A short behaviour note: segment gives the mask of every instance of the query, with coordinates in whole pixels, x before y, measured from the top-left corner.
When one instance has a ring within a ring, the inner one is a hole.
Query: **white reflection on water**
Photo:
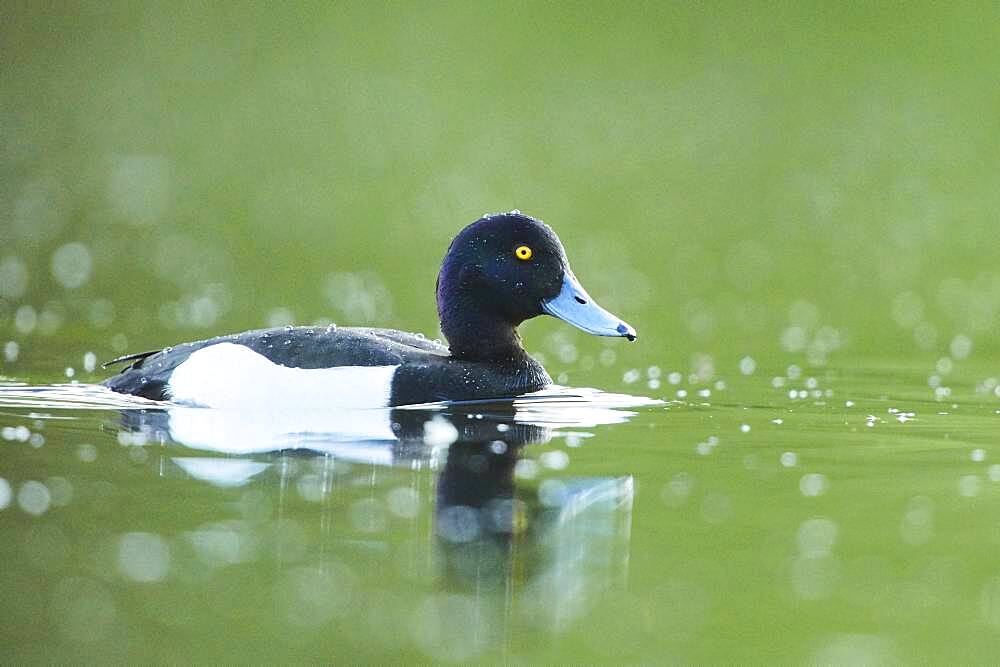
[[[0,385],[0,406],[35,409],[30,415],[45,420],[75,419],[57,410],[124,410],[125,426],[118,438],[122,446],[138,447],[172,441],[199,450],[235,455],[302,449],[331,454],[340,459],[387,465],[396,462],[395,446],[403,440],[417,441],[430,448],[445,447],[459,439],[474,440],[492,429],[492,440],[503,445],[515,425],[532,429],[532,441],[546,441],[555,435],[566,435],[568,446],[576,446],[591,433],[579,429],[622,423],[636,415],[632,408],[662,405],[662,400],[603,392],[595,389],[555,386],[513,399],[424,404],[391,409],[265,410],[243,411],[180,406],[117,393],[98,385],[73,383],[38,386],[10,383]],[[171,460],[193,477],[213,479],[221,486],[239,486],[261,472],[267,464],[229,458],[175,456]],[[538,461],[547,468],[560,471],[568,466],[570,457],[562,449],[544,453]],[[527,479],[537,475],[537,462],[525,459],[518,462],[518,475]],[[32,433],[25,426],[5,428],[5,438],[27,441]],[[45,484],[35,483],[46,491],[43,495],[32,486],[26,491],[29,507],[41,507],[34,497],[49,496]],[[95,460],[97,448],[83,443],[77,450],[82,461]]]
[[[448,411],[458,410],[469,420],[484,419],[502,435],[511,423],[537,427],[545,440],[565,429],[583,429],[625,422],[636,414],[631,408],[661,405],[662,401],[629,395],[608,393],[593,389],[555,386],[510,400],[425,404],[394,409],[262,410],[225,410],[183,406],[119,394],[97,385],[71,384],[36,386],[13,384],[0,386],[0,404],[11,407],[31,407],[37,410],[127,410],[127,429],[120,433],[120,444],[139,446],[169,440],[199,450],[228,454],[251,454],[299,448],[328,453],[343,459],[387,465],[394,462],[393,446],[402,439],[420,439],[429,447],[444,447],[460,437],[453,419],[446,419]],[[195,462],[183,460],[178,464],[203,480],[213,466],[218,466],[221,485],[235,485],[261,471],[243,468],[241,473],[224,461],[204,459]],[[547,454],[541,464],[553,469],[563,469],[569,462],[565,452]],[[423,426],[418,434],[400,433],[400,422],[415,419]],[[39,412],[40,416],[57,420],[61,416]],[[582,434],[570,431],[568,435],[577,440]]]
[[[171,457],[171,461],[187,473],[190,477],[210,481],[216,486],[225,487],[233,487],[245,485],[255,476],[268,468],[270,464],[249,460],[215,457]]]

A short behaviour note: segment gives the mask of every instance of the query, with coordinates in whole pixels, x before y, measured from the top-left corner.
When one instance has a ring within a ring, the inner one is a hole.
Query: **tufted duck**
[[[415,334],[379,328],[291,327],[250,331],[122,357],[108,363],[133,362],[124,370],[103,383],[112,390],[158,400],[220,408],[271,407],[281,400],[296,406],[379,407],[517,396],[552,384],[544,368],[524,351],[516,328],[522,321],[547,313],[594,335],[636,338],[635,329],[596,304],[573,275],[559,238],[545,223],[516,211],[484,216],[463,229],[452,242],[441,265],[436,291],[441,330],[449,343],[448,347]]]

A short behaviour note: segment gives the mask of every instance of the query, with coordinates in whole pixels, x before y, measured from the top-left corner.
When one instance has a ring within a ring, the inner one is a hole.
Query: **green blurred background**
[[[437,335],[433,288],[440,259],[454,233],[484,212],[520,208],[549,222],[563,238],[576,273],[596,299],[639,329],[639,343],[591,338],[549,318],[525,324],[525,340],[559,382],[681,399],[613,427],[586,427],[524,450],[528,462],[562,451],[563,466],[541,476],[636,480],[635,508],[623,522],[626,568],[609,584],[586,568],[568,583],[606,586],[589,598],[552,574],[573,569],[582,539],[551,550],[551,563],[517,552],[505,583],[519,603],[479,591],[452,595],[433,566],[435,475],[432,469],[358,467],[318,455],[219,459],[271,470],[245,487],[212,486],[180,472],[172,458],[206,455],[178,444],[138,446],[116,413],[11,403],[3,406],[0,511],[0,655],[15,661],[449,660],[720,663],[990,662],[999,650],[1000,455],[996,446],[1000,294],[1000,3],[231,3],[2,1],[0,20],[0,379],[34,383],[103,377],[94,360],[232,331],[289,323],[375,324]],[[161,555],[160,583],[141,582],[120,571],[122,544]],[[188,543],[202,535],[251,546],[208,568]],[[405,513],[374,529],[364,521],[402,488]],[[560,621],[560,598],[590,606]],[[472,646],[489,627],[504,650]],[[535,502],[535,487],[521,480],[518,494]],[[502,619],[472,613],[494,604]]]
[[[622,353],[629,359],[684,365],[698,350],[725,357],[793,352],[821,364],[832,353],[895,359],[946,354],[958,335],[959,352],[996,353],[995,320],[1000,301],[1000,268],[993,256],[1000,214],[1000,7],[995,3],[842,4],[838,3],[55,3],[7,1],[0,10],[0,332],[20,344],[20,374],[63,368],[49,344],[25,341],[42,333],[73,357],[86,348],[104,355],[275,323],[330,321],[437,332],[432,290],[440,258],[454,232],[484,212],[519,208],[551,223],[562,236],[577,273],[594,296],[639,328],[643,343]],[[572,336],[548,321],[527,325],[528,347],[543,350],[545,335]]]

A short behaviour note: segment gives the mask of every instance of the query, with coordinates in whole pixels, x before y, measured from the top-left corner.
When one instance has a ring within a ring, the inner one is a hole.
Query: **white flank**
[[[340,408],[381,408],[387,406],[390,398],[392,377],[397,366],[350,366],[316,369],[291,368],[279,365],[244,346],[231,343],[219,343],[195,351],[173,371],[168,384],[171,400],[178,403],[225,409],[263,409],[274,410]]]

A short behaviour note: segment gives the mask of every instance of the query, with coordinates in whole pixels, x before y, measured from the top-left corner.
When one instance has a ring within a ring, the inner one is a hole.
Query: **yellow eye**
[[[519,260],[526,261],[532,258],[533,252],[531,248],[525,245],[521,245],[515,249],[515,255]]]

